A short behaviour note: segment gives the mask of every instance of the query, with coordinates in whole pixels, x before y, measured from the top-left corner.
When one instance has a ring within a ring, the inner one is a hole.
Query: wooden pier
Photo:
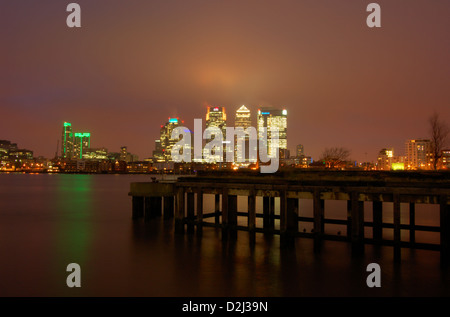
[[[192,177],[180,177],[174,182],[161,182],[131,183],[129,196],[132,196],[132,219],[137,220],[143,218],[147,221],[163,215],[167,219],[175,219],[175,233],[201,234],[203,226],[214,226],[222,229],[222,240],[237,239],[237,230],[244,230],[249,232],[251,243],[254,243],[256,233],[279,234],[281,247],[293,246],[296,238],[314,238],[314,252],[320,252],[322,241],[327,239],[345,241],[352,244],[352,253],[356,255],[364,254],[364,244],[387,245],[394,247],[394,261],[400,261],[402,248],[413,248],[428,249],[440,251],[442,263],[450,264],[450,172],[402,172],[325,171],[291,170],[268,175],[255,172],[214,172],[202,173]],[[429,226],[416,223],[416,204],[435,204],[439,206],[439,226]],[[331,219],[325,217],[325,204],[326,200],[335,200],[346,201],[346,219]],[[440,242],[435,244],[416,242],[415,236],[417,231],[437,232],[440,236]],[[312,199],[313,209],[313,217],[304,217],[299,207],[299,199]],[[345,225],[347,234],[326,234],[324,228],[325,224]],[[393,206],[393,223],[383,221],[383,205],[390,202]],[[214,195],[214,210],[204,210],[204,196],[208,194]],[[401,204],[407,204],[409,211],[409,224],[401,223]],[[247,196],[247,211],[243,212],[238,210],[238,196]],[[366,203],[372,204],[372,221],[364,221]],[[314,224],[311,232],[303,232],[298,229],[301,222]],[[393,230],[393,239],[382,238],[385,227]],[[402,241],[400,233],[404,230],[409,231],[409,241]],[[372,237],[365,237],[365,227],[372,227]],[[246,225],[238,224],[238,216],[247,218]],[[256,210],[257,199],[262,199],[262,210]],[[257,226],[256,218],[262,218],[262,226]],[[275,214],[275,197],[279,212]]]

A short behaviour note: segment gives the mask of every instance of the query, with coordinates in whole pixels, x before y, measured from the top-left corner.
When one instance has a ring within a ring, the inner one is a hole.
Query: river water
[[[402,262],[394,265],[392,248],[366,245],[364,257],[351,258],[350,244],[325,240],[321,254],[314,256],[312,239],[297,238],[295,248],[286,250],[279,248],[279,236],[268,236],[257,234],[255,247],[250,246],[247,232],[239,231],[237,242],[222,242],[220,229],[205,227],[202,236],[174,235],[173,222],[158,218],[148,223],[141,222],[135,223],[131,220],[131,199],[128,195],[130,182],[151,180],[149,175],[140,175],[0,174],[0,297],[40,296],[165,297],[257,297],[402,296],[450,296],[450,271],[441,268],[437,251],[402,249]],[[68,263],[78,263],[81,268],[81,288],[69,288],[66,284]],[[366,283],[368,263],[378,263],[381,268],[381,288],[369,288]],[[424,212],[423,221],[427,224],[435,224],[437,212]],[[205,199],[205,212],[212,210],[212,200]],[[325,212],[336,213],[336,219],[345,214],[330,210]],[[436,236],[417,237],[423,239],[436,240]],[[299,230],[311,229],[306,225]],[[342,230],[331,227],[325,230]]]

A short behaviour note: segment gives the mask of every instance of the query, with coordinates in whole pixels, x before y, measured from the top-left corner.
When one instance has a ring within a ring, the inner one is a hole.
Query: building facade
[[[63,125],[61,143],[61,158],[64,159],[72,159],[74,155],[74,137],[71,123],[67,122],[64,122]]]
[[[267,128],[267,145],[268,149],[267,152],[269,156],[273,156],[276,154],[272,152],[272,146],[277,146],[277,144],[273,144],[272,138],[272,134],[271,129],[278,129],[278,150],[287,150],[287,110],[268,107],[263,107],[258,110],[257,126],[258,134],[259,139],[263,138],[263,128]]]
[[[234,159],[236,164],[243,165],[247,165],[251,162],[249,154],[250,150],[257,151],[256,140],[252,143],[250,141],[250,135],[246,133],[243,135],[235,135],[234,144],[234,153],[235,151]],[[241,128],[245,131],[252,126],[251,113],[249,109],[243,105],[236,111],[235,116],[235,128]],[[254,146],[256,148],[251,149],[250,146]],[[238,144],[240,145],[238,148]]]
[[[405,169],[430,169],[432,164],[431,163],[432,156],[431,151],[431,141],[426,139],[412,139],[405,142]]]
[[[219,128],[221,131],[223,140],[222,153],[220,153],[220,150],[216,151],[212,150],[210,154],[206,148],[203,149],[203,159],[208,162],[214,163],[221,162],[225,162],[224,158],[226,154],[227,148],[227,142],[233,142],[233,140],[226,140],[226,123],[227,117],[225,107],[218,107],[208,106],[207,110],[206,119],[206,129],[211,128]],[[207,141],[213,140],[215,138],[208,138]]]
[[[74,133],[74,158],[77,159],[81,159],[83,158],[83,154],[90,148],[91,140],[91,134],[88,132],[76,132],[78,133]]]

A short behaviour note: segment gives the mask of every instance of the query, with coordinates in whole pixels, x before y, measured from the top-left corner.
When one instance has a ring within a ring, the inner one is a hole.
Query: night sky
[[[207,104],[226,107],[230,126],[234,126],[234,111],[244,104],[252,111],[255,126],[258,106],[285,107],[288,111],[288,146],[293,152],[298,143],[304,144],[306,154],[318,158],[325,147],[342,146],[351,150],[351,158],[360,161],[375,161],[378,151],[385,147],[394,147],[396,156],[403,154],[405,139],[429,137],[427,119],[435,110],[450,124],[450,1],[417,1],[413,0],[375,1],[381,5],[381,28],[369,28],[366,24],[368,1],[360,0],[269,0],[181,0],[94,0],[65,1],[59,0],[0,0],[0,138],[17,142],[19,147],[33,150],[36,156],[54,157],[64,120],[71,122],[75,131],[92,132],[91,147],[105,147],[116,153],[123,144],[141,159],[150,157],[161,126],[170,117],[179,117],[192,129],[194,118],[205,118]],[[71,1],[81,5],[82,28],[68,28],[66,7]]]

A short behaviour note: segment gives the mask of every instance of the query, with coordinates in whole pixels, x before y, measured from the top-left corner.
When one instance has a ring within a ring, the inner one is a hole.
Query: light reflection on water
[[[295,250],[279,249],[279,236],[257,235],[255,247],[250,247],[247,232],[239,232],[237,241],[222,242],[220,230],[206,227],[202,236],[174,235],[172,221],[157,219],[149,223],[131,222],[131,200],[128,194],[129,184],[134,181],[150,181],[150,177],[142,175],[46,175],[0,174],[0,296],[260,296],[441,296],[450,294],[448,272],[439,268],[439,252],[433,251],[402,249],[402,263],[394,266],[392,248],[367,245],[364,258],[352,258],[350,246],[344,242],[325,241],[321,255],[313,255],[311,239],[297,239]],[[367,263],[378,262],[382,268],[382,289],[370,289],[365,285]],[[82,288],[72,290],[66,286],[66,265],[73,262],[80,264],[82,269]],[[326,217],[346,219],[345,205],[340,202],[326,202]],[[436,211],[420,211],[416,223],[423,221],[428,225],[436,225]],[[302,216],[313,216],[308,201],[300,201]],[[246,211],[246,198],[239,198],[239,211]],[[324,228],[334,234],[338,229],[345,233],[345,229],[329,226]],[[205,211],[212,208],[212,201],[205,197]],[[402,216],[408,224],[408,210],[402,207]],[[366,220],[371,221],[371,211],[369,205],[366,209]],[[309,224],[302,223],[300,229],[310,230]],[[392,216],[387,206],[386,221]]]

